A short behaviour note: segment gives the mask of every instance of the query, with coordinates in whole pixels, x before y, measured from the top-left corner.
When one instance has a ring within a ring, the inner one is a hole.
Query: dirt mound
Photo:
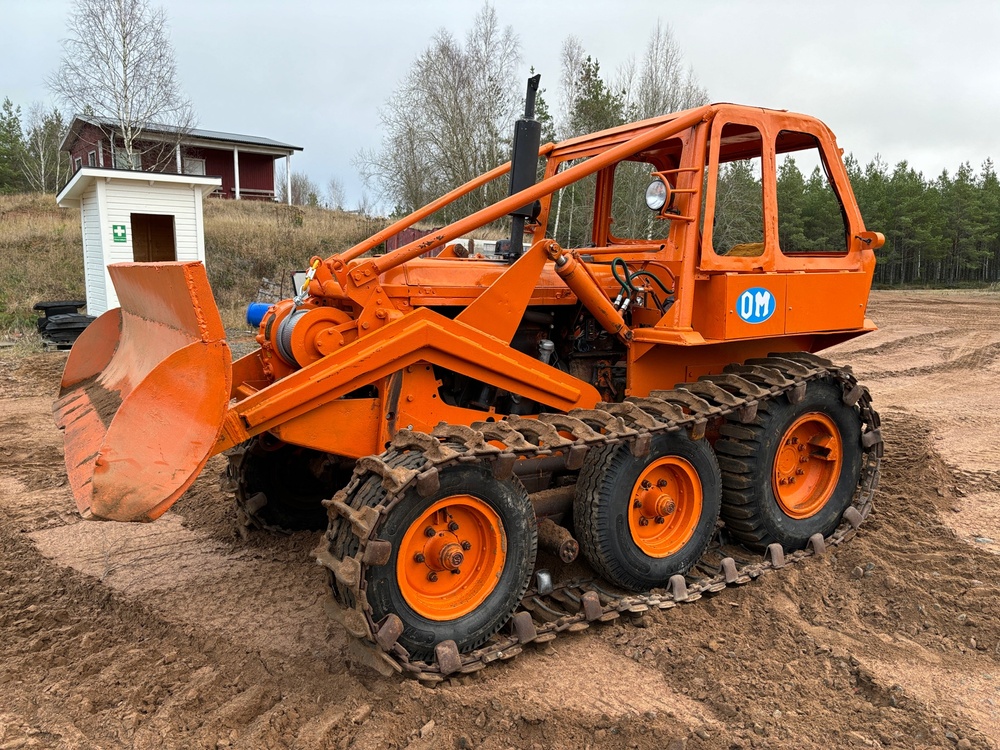
[[[876,334],[856,368],[871,379],[884,419],[886,457],[874,515],[846,547],[688,605],[597,628],[432,690],[400,679],[384,679],[352,663],[350,639],[323,611],[324,572],[309,556],[316,534],[237,536],[233,505],[217,487],[223,461],[215,459],[176,507],[155,525],[126,525],[79,522],[62,476],[60,438],[49,411],[63,355],[0,358],[0,572],[4,594],[0,601],[0,747],[332,748],[593,747],[675,748],[994,747],[1000,731],[1000,557],[972,534],[985,532],[1000,507],[994,445],[991,462],[950,460],[940,435],[962,425],[953,412],[932,412],[917,385],[958,376],[947,369],[899,378],[884,373],[901,368],[875,353],[884,342],[928,333],[915,328]],[[983,341],[967,342],[958,324],[949,330],[951,354],[928,349],[924,364],[958,359]],[[998,401],[985,400],[965,408],[995,423]],[[970,364],[961,376],[972,389],[990,389]],[[913,310],[900,304],[896,321],[905,329]],[[937,334],[919,341],[945,346]],[[910,357],[909,347],[888,358]]]

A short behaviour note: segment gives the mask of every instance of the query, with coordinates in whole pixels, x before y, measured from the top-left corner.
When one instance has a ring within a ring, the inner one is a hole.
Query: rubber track
[[[728,366],[723,375],[705,376],[696,382],[588,410],[576,409],[565,415],[541,415],[537,420],[512,417],[501,422],[464,426],[440,425],[429,434],[400,430],[385,453],[360,459],[349,484],[325,503],[331,523],[314,555],[330,571],[331,595],[327,610],[368,647],[367,653],[379,669],[409,674],[427,684],[484,669],[489,663],[514,657],[528,644],[549,642],[561,634],[585,630],[593,623],[695,601],[706,593],[749,582],[769,572],[803,560],[849,540],[872,509],[883,449],[879,416],[872,407],[868,389],[858,383],[850,368],[808,353],[795,352]],[[394,614],[374,623],[365,595],[367,567],[388,560],[388,543],[377,538],[382,522],[410,487],[427,496],[436,490],[438,473],[457,463],[486,462],[500,479],[510,475],[515,461],[542,455],[563,455],[568,469],[579,469],[585,460],[608,456],[607,446],[626,444],[637,455],[644,455],[654,434],[685,429],[695,440],[703,437],[708,419],[726,418],[726,430],[740,431],[740,425],[752,423],[761,404],[781,396],[797,402],[809,381],[824,380],[841,385],[844,403],[857,409],[862,423],[862,467],[858,490],[839,527],[825,539],[816,533],[805,549],[787,553],[777,544],[770,545],[762,557],[747,551],[748,560],[739,561],[710,550],[691,571],[707,571],[706,575],[673,576],[666,587],[639,594],[619,592],[599,580],[575,580],[556,584],[552,591],[527,590],[508,628],[477,649],[461,655],[450,641],[438,645],[434,662],[413,660],[396,639],[403,626]]]

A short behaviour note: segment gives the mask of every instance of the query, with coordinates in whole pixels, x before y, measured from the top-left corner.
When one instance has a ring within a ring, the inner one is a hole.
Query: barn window
[[[96,151],[89,151],[87,156],[88,160],[88,166],[97,166],[97,158]]]
[[[77,156],[74,160],[74,165],[76,170],[78,170],[82,168],[82,158],[78,157]]]
[[[142,167],[141,160],[141,155],[137,153],[133,153],[130,157],[125,150],[116,148],[114,155],[114,160],[115,168],[119,169],[137,171],[141,171]]]
[[[204,176],[206,173],[206,161],[202,158],[197,158],[185,157],[183,160],[183,173],[190,175],[199,175]]]

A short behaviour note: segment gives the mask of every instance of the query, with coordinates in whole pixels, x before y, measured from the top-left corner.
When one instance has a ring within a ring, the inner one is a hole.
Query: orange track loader
[[[328,570],[333,614],[396,667],[432,676],[472,670],[522,644],[615,615],[633,593],[682,601],[720,543],[767,551],[775,568],[784,553],[839,541],[842,520],[861,522],[856,497],[874,490],[881,451],[877,414],[849,371],[810,354],[872,330],[866,306],[880,235],[865,229],[831,130],[811,116],[727,104],[709,105],[543,146],[532,114],[537,78],[530,80],[525,117],[516,124],[513,159],[342,253],[312,260],[300,295],[272,306],[260,322],[257,350],[233,363],[204,269],[197,263],[120,264],[109,267],[121,304],[86,329],[69,356],[54,414],[65,435],[66,468],[78,507],[85,518],[151,522],[173,505],[214,454],[226,452],[239,512],[248,523],[274,529],[328,528],[315,555]],[[370,255],[386,238],[509,173],[510,196],[389,254]],[[826,224],[812,227],[777,183],[778,169],[791,156],[820,170]],[[599,580],[571,591],[541,572],[531,590],[538,545],[572,561],[578,548]],[[510,215],[513,230],[499,257],[460,257],[453,241]],[[715,579],[725,585],[749,577],[718,553]]]

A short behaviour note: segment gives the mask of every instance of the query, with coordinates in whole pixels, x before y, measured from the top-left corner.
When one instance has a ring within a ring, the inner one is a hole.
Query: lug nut
[[[472,546],[470,542],[468,541],[461,541],[461,546],[464,551],[468,551],[470,550]]]
[[[804,471],[801,469],[796,469],[795,474],[800,476],[804,474]]]
[[[642,526],[646,526],[649,524],[649,520],[645,516],[641,516],[639,520],[639,525]]]
[[[424,532],[425,536],[430,537],[436,536],[435,535],[435,531],[432,526],[427,526],[429,527],[426,527]]]
[[[414,555],[414,561],[417,563],[423,563],[425,560],[425,556],[421,553],[419,552]]]
[[[438,574],[434,571],[430,571],[427,576],[427,579],[431,582],[436,582],[438,578]]]
[[[663,488],[667,486],[667,481],[664,479],[659,479],[657,482],[657,487],[659,488]]]
[[[452,532],[455,532],[459,530],[459,526],[456,522],[452,521],[448,524],[448,530]]]
[[[457,575],[461,572],[459,568],[454,568],[456,569],[452,569],[451,572],[453,575]]]
[[[652,486],[652,484],[647,480],[642,480],[641,485],[642,489],[649,490]]]
[[[661,524],[665,523],[665,519],[661,516],[657,516],[655,519],[655,523],[657,524]]]
[[[642,503],[641,500],[637,499],[633,502],[633,508],[634,508],[638,509],[642,507]]]

